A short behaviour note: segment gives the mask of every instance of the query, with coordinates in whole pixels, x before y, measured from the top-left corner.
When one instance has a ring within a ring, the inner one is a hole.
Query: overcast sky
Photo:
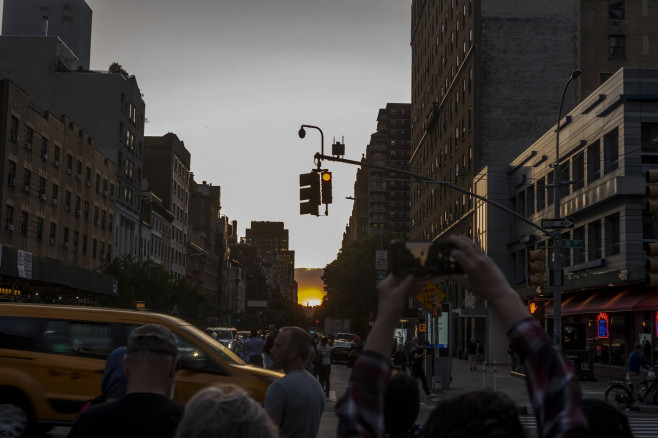
[[[310,129],[303,141],[296,135],[301,124],[317,125],[325,132],[324,151],[330,155],[333,138],[345,137],[346,158],[358,160],[376,129],[377,112],[389,102],[410,102],[411,72],[410,27],[410,0],[86,0],[93,11],[91,69],[106,70],[114,60],[136,77],[146,104],[146,135],[177,134],[191,154],[191,169],[199,183],[205,181],[222,187],[222,213],[237,222],[241,238],[252,221],[283,221],[290,234],[290,249],[295,251],[295,266],[322,268],[335,259],[352,209],[353,187],[357,168],[351,165],[325,162],[334,175],[334,201],[326,218],[299,214],[299,175],[314,168],[313,155],[320,150],[320,133]]]

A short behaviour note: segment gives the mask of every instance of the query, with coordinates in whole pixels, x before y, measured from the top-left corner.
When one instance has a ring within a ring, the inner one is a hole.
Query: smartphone
[[[454,247],[452,243],[445,239],[432,242],[422,241],[411,241],[395,240],[391,242],[392,273],[399,276],[403,276],[409,274],[433,276],[441,275],[460,274],[464,272],[461,268],[450,256],[450,253]]]

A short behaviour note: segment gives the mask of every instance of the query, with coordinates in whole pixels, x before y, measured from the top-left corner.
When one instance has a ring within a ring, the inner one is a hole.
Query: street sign
[[[376,250],[375,259],[375,270],[380,270],[384,271],[388,269],[387,256],[388,252],[385,250]]]
[[[565,248],[584,248],[584,241],[582,240],[563,240],[561,245]]]
[[[425,286],[424,290],[415,297],[428,311],[433,312],[434,310],[434,303],[440,303],[446,297],[445,293],[435,286],[432,282],[428,281]]]
[[[541,227],[549,229],[556,228],[574,228],[575,222],[575,218],[565,218],[561,219],[541,219]]]

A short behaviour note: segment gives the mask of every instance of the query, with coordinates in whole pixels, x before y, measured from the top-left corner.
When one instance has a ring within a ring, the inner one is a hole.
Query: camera
[[[457,274],[462,274],[464,270],[450,257],[450,253],[454,247],[452,243],[445,239],[432,242],[422,241],[409,241],[395,240],[391,242],[392,268],[393,275],[403,276],[409,274],[431,276]]]

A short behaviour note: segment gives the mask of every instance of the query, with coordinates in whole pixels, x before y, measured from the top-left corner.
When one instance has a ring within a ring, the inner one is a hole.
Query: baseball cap
[[[157,352],[165,354],[178,355],[178,350],[176,341],[171,331],[165,327],[157,324],[147,324],[134,329],[130,335],[127,342],[127,354],[140,351],[148,351]]]

